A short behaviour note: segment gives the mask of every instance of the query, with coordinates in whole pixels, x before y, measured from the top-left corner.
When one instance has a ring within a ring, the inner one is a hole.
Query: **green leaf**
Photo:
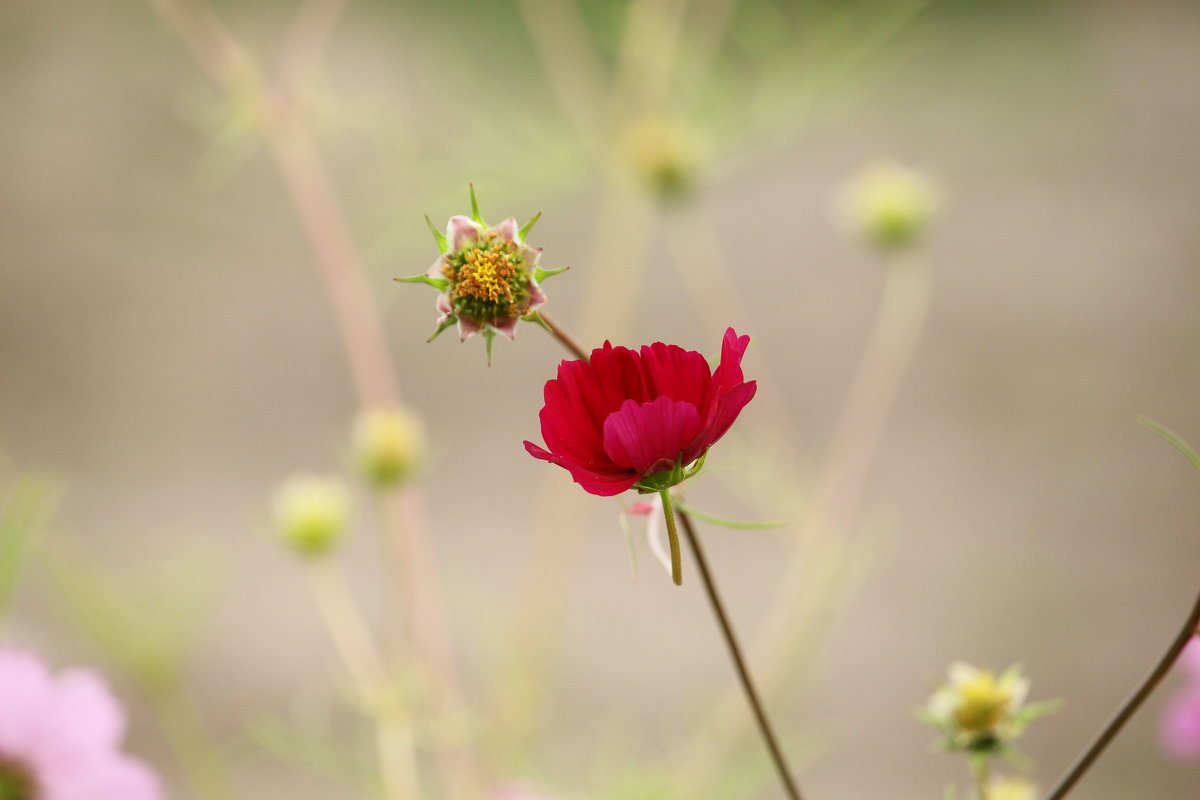
[[[447,238],[441,231],[437,229],[428,215],[425,215],[425,219],[437,243],[440,253],[445,254],[448,250],[448,242]]]
[[[689,515],[711,524],[733,529],[752,530],[767,529],[784,527],[791,523],[785,521],[747,522],[734,521],[721,518],[699,510],[677,499],[675,505]]]
[[[1136,415],[1136,422],[1157,435],[1173,446],[1191,462],[1193,466],[1200,470],[1200,455],[1186,442],[1176,434],[1162,425],[1142,415]]]
[[[422,274],[420,275],[394,278],[396,282],[417,283],[423,283],[439,290],[444,290],[449,287],[450,283],[448,279],[429,276]]]

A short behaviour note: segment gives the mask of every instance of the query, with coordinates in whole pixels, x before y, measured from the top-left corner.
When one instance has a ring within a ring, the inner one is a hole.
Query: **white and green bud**
[[[884,250],[902,250],[919,243],[924,236],[938,209],[939,201],[935,187],[926,175],[892,162],[878,162],[865,168],[855,176],[845,188],[841,196],[841,214],[851,231]]]
[[[694,190],[698,182],[704,159],[705,149],[693,128],[678,120],[653,116],[636,121],[625,130],[621,140],[622,152],[630,169],[639,182],[660,201],[674,201],[684,198]]]
[[[274,503],[274,521],[277,532],[285,544],[302,556],[315,557],[327,553],[340,541],[346,529],[350,512],[350,495],[344,484],[339,479],[303,475],[290,478],[277,492]]]
[[[356,419],[352,436],[353,457],[362,476],[375,488],[383,489],[396,487],[408,481],[417,471],[424,457],[424,435],[422,423],[410,410],[400,407],[386,407],[364,411]]]

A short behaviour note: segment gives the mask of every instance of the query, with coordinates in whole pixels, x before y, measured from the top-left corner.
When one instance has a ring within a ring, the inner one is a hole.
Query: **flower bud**
[[[682,199],[695,188],[703,159],[700,142],[691,128],[677,121],[652,116],[633,124],[626,130],[621,144],[628,164],[639,181],[660,201],[672,201]]]
[[[420,420],[410,411],[401,407],[384,407],[363,412],[355,421],[352,442],[354,458],[361,473],[372,486],[381,489],[399,486],[413,475],[422,460],[424,437]]]
[[[992,780],[989,786],[988,800],[1038,800],[1039,796],[1037,786],[1025,779],[1013,777],[1000,777]]]
[[[310,476],[296,476],[289,479],[276,494],[274,506],[274,520],[278,533],[286,544],[301,555],[309,557],[320,556],[332,549],[343,535],[348,519],[350,507],[349,492],[339,479]]]
[[[1054,701],[1024,705],[1030,683],[1016,664],[1000,674],[957,661],[949,667],[949,682],[938,688],[920,715],[943,734],[943,745],[946,749],[982,753],[1004,752],[1032,720],[1056,709],[1058,704]]]
[[[923,236],[937,209],[938,204],[937,193],[929,179],[921,173],[890,162],[880,162],[864,168],[846,187],[841,198],[842,213],[852,231],[884,250],[901,250],[918,243]]]

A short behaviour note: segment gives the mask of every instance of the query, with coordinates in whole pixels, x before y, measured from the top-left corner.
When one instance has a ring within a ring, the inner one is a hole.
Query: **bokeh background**
[[[778,722],[805,756],[802,783],[810,797],[933,798],[966,771],[953,757],[929,754],[933,734],[911,718],[953,659],[1027,666],[1035,698],[1066,697],[1064,711],[1035,725],[1024,747],[1050,784],[1169,640],[1196,590],[1200,485],[1184,459],[1132,421],[1139,411],[1200,442],[1200,7],[1191,2],[935,3],[903,15],[893,5],[746,3],[735,9],[723,55],[706,82],[668,92],[691,92],[687,125],[699,144],[694,193],[665,209],[633,205],[651,217],[644,242],[617,227],[598,229],[609,181],[560,107],[516,8],[507,4],[351,2],[305,86],[307,109],[364,255],[408,403],[426,419],[432,451],[423,482],[469,697],[485,706],[529,572],[539,506],[554,475],[522,452],[521,439],[537,439],[541,388],[563,354],[533,325],[498,345],[489,370],[480,341],[423,343],[435,319],[432,290],[390,281],[425,269],[436,254],[422,218],[464,213],[469,179],[489,220],[545,212],[531,237],[548,265],[574,268],[546,284],[556,318],[571,326],[604,282],[597,252],[638,264],[639,286],[622,343],[668,340],[711,353],[727,323],[755,337],[746,371],[773,373],[794,428],[797,493],[816,470],[879,302],[884,269],[871,251],[839,228],[832,210],[839,187],[865,163],[885,155],[927,170],[945,200],[927,252],[936,272],[930,318],[868,480],[860,526],[861,562],[814,664],[774,706]],[[327,797],[338,786],[262,754],[245,730],[254,719],[338,707],[338,668],[296,562],[272,540],[268,512],[272,491],[292,471],[339,471],[357,402],[328,301],[276,166],[233,104],[212,88],[177,35],[144,4],[5,0],[0,16],[0,440],[13,465],[56,475],[64,491],[48,537],[68,540],[129,587],[195,564],[218,586],[188,653],[190,686],[205,718],[234,757],[240,797]],[[526,773],[575,798],[630,759],[652,762],[689,734],[705,701],[734,679],[695,582],[675,590],[644,554],[635,584],[612,502],[593,497],[553,653],[549,718]],[[1155,744],[1156,696],[1076,792],[1095,799],[1196,797],[1200,765],[1168,762]],[[704,531],[735,617],[749,637],[773,601],[788,533]],[[103,663],[101,654],[65,622],[48,570],[32,568],[7,636],[59,663]],[[739,295],[709,293],[709,314],[695,315],[665,233],[702,219],[701,252],[718,245]],[[296,3],[216,2],[222,20],[266,66],[278,57]],[[175,780],[170,754],[132,686],[115,675],[134,715],[131,746]],[[356,587],[372,608],[388,581],[366,524],[347,553]],[[761,401],[746,409],[747,431],[719,460],[733,471],[768,441],[779,405]],[[747,519],[773,515],[715,479],[692,490],[696,505]],[[583,4],[602,62],[617,48],[624,3]]]

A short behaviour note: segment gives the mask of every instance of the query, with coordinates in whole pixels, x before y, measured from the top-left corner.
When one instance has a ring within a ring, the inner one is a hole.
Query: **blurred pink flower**
[[[1200,639],[1194,637],[1181,654],[1177,664],[1187,675],[1187,685],[1177,692],[1170,698],[1160,721],[1160,742],[1165,752],[1174,758],[1200,760]]]
[[[493,788],[490,795],[490,800],[548,800],[546,796],[540,793],[533,791],[522,785],[509,783],[501,784]]]
[[[158,800],[160,794],[158,779],[146,765],[121,753],[118,749],[125,730],[125,717],[103,679],[90,669],[69,669],[53,677],[45,665],[32,655],[0,648],[0,797],[8,800]]]

